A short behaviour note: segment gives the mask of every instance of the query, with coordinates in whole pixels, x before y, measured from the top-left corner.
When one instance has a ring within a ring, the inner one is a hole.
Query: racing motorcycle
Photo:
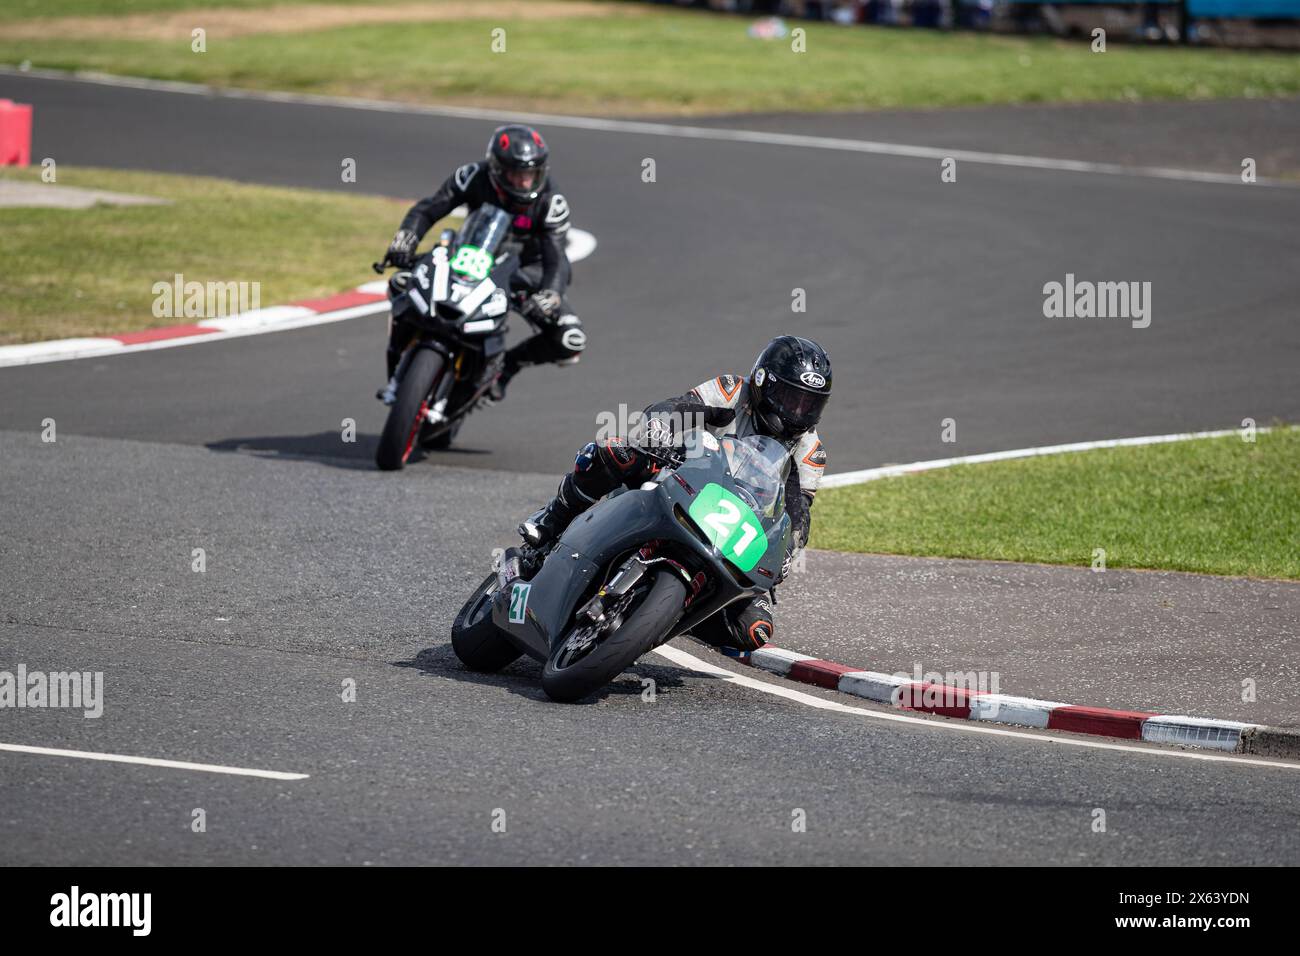
[[[664,453],[638,448],[661,466],[653,479],[634,490],[618,489],[577,518],[544,554],[529,548],[511,549],[471,596],[454,621],[451,640],[457,657],[473,671],[498,671],[525,653],[543,663],[542,687],[555,701],[574,702],[603,687],[649,650],[683,634],[729,605],[768,592],[779,577],[792,529],[783,503],[791,456],[778,441],[762,435],[717,438],[702,428],[686,433],[685,449]]]
[[[405,466],[417,443],[428,450],[449,448],[469,412],[486,403],[485,395],[503,367],[508,314],[512,308],[521,314],[532,307],[524,291],[510,292],[510,280],[519,266],[518,252],[507,244],[511,218],[503,209],[485,204],[467,216],[459,231],[444,229],[436,246],[419,258],[408,274],[398,273],[390,283],[389,295],[394,313],[415,325],[418,332],[396,367],[397,389],[377,448],[376,461],[380,470],[399,470]],[[371,264],[375,271],[382,273],[388,261]]]

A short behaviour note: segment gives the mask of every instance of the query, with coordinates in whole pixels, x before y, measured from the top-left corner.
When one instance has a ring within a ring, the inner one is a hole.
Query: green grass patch
[[[834,550],[1091,566],[1095,549],[1105,549],[1105,567],[1159,569],[1291,579],[1300,578],[1300,428],[1282,427],[1249,443],[1233,437],[1091,451],[950,468],[822,491],[818,496],[812,546]]]
[[[172,202],[164,206],[98,206],[86,210],[0,208],[0,344],[122,332],[183,322],[185,318],[155,318],[153,284],[181,272],[187,280],[260,282],[262,306],[335,293],[376,278],[367,265],[379,257],[406,209],[406,203],[379,197],[245,185],[218,179],[58,166],[58,184],[159,197]],[[39,181],[39,169],[0,172],[4,178]]]
[[[807,53],[793,53],[789,41],[758,41],[745,36],[749,18],[657,9],[637,4],[614,4],[607,16],[512,20],[507,17],[374,25],[209,39],[207,53],[192,53],[188,35],[169,41],[97,36],[61,36],[56,29],[38,38],[6,39],[0,23],[0,62],[68,69],[85,69],[228,86],[380,97],[420,102],[479,104],[606,114],[835,110],[1012,103],[1282,96],[1300,92],[1300,57],[1281,53],[1113,44],[1106,54],[1093,54],[1086,43],[1037,38],[796,23],[807,32]],[[491,52],[491,30],[506,28],[507,52]],[[185,0],[142,0],[172,6]],[[78,0],[79,6],[93,7],[99,0]]]

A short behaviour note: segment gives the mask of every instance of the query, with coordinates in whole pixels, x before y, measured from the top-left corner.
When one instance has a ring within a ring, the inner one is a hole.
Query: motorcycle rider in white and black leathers
[[[779,580],[786,576],[795,553],[806,545],[810,531],[810,509],[826,463],[826,452],[815,429],[831,392],[831,370],[828,355],[816,342],[787,334],[771,341],[758,356],[750,376],[720,375],[675,398],[653,404],[644,410],[644,445],[673,445],[680,437],[676,423],[700,423],[716,436],[762,434],[778,439],[794,457],[785,492],[785,506],[791,520],[792,540]],[[562,479],[554,499],[518,527],[522,538],[534,549],[546,548],[579,515],[620,485],[636,488],[659,469],[652,459],[618,437],[588,444],[577,455],[574,469]],[[694,627],[692,635],[725,650],[747,654],[769,642],[773,634],[771,593],[733,606]]]
[[[531,293],[531,308],[525,316],[538,332],[506,352],[503,368],[489,395],[499,402],[509,381],[522,366],[545,363],[575,364],[586,345],[586,336],[565,295],[572,269],[565,249],[570,223],[569,204],[549,175],[549,149],[538,131],[523,125],[507,125],[494,130],[483,161],[460,166],[434,194],[415,203],[406,214],[385,255],[385,262],[405,271],[412,267],[420,240],[433,225],[463,203],[472,211],[485,203],[496,205],[512,215],[511,240],[519,244],[520,267],[512,279],[512,288]],[[377,396],[391,403],[397,385],[393,375],[416,330],[394,313],[386,356],[389,384]],[[395,274],[390,283],[400,292],[409,273]]]

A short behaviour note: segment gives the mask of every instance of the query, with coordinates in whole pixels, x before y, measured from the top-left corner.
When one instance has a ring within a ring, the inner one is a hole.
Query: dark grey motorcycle
[[[779,575],[791,531],[784,505],[785,484],[792,460],[782,444],[765,436],[717,438],[703,430],[688,433],[685,450],[664,455],[640,449],[662,465],[655,478],[638,489],[616,491],[575,520],[545,555],[512,551],[475,591],[452,624],[452,645],[459,659],[474,671],[498,671],[525,653],[543,663],[542,688],[554,701],[575,702],[606,685],[649,650],[683,634],[727,606],[770,590]],[[540,568],[529,576],[523,572],[540,561]]]

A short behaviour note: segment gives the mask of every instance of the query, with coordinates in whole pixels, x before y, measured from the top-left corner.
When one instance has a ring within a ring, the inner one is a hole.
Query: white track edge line
[[[935,729],[1016,738],[1043,744],[1128,752],[1153,756],[1248,765],[1295,771],[1300,771],[1300,764],[1224,754],[1199,753],[1088,740],[1071,737],[1035,734],[964,721],[941,718],[923,718],[856,707],[825,699],[790,688],[738,674],[700,659],[668,644],[653,649],[655,653],[682,667],[735,683],[756,690],[819,709],[867,717],[871,719],[924,726]]]
[[[300,780],[309,778],[308,774],[294,773],[198,763],[128,755],[60,749],[35,746],[0,743],[0,751],[48,756],[77,758],[98,761],[142,765],[174,769],[281,780]]]
[[[24,70],[0,65],[0,75],[23,76],[208,97],[216,97],[499,122],[510,121],[597,131],[834,150],[934,160],[952,159],[977,164],[1108,175],[1118,175],[1235,186],[1244,186],[1239,173],[1218,173],[1162,167],[1136,166],[1108,163],[808,135],[693,126],[659,122],[445,106],[425,106],[373,99],[226,88],[174,81],[153,80],[87,71],[65,71],[41,68]],[[1295,189],[1296,183],[1272,178],[1259,178],[1249,186]]]
[[[1108,448],[1136,446],[1239,435],[1241,429],[1224,429],[1220,430],[1101,440],[1025,448],[894,465],[890,465],[826,476],[819,482],[819,488],[845,487],[880,479],[967,464],[974,464]],[[1268,433],[1272,428],[1265,426],[1255,428],[1256,433]]]

